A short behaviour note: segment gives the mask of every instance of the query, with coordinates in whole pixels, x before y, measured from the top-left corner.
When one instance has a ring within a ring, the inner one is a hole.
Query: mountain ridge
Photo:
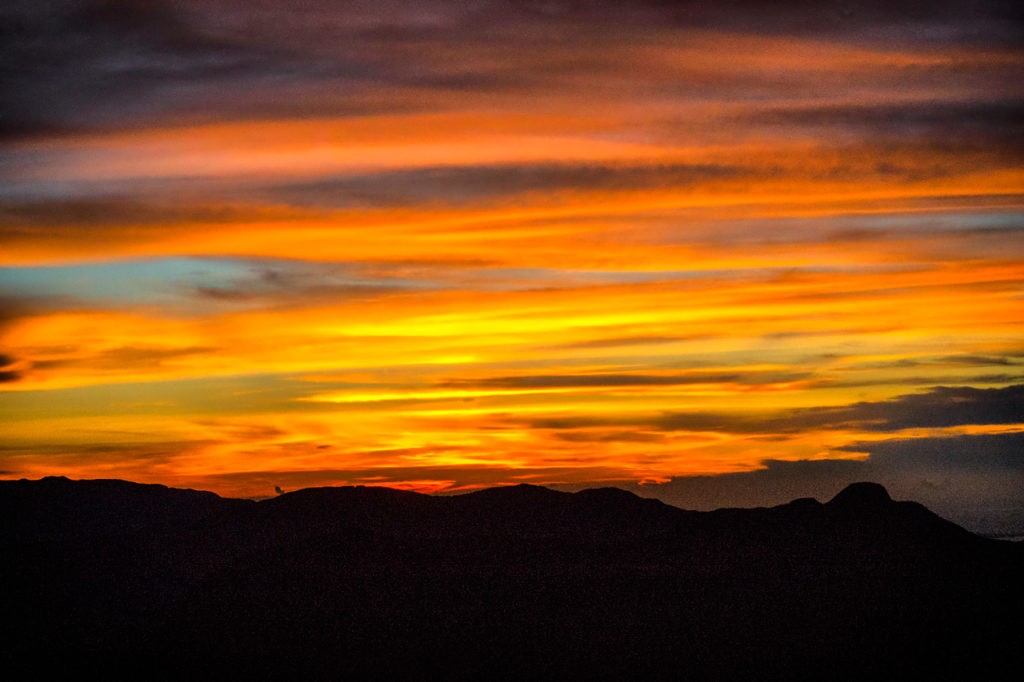
[[[682,676],[716,679],[837,677],[855,679],[904,669],[999,677],[997,663],[1016,649],[1010,623],[1024,612],[1024,546],[977,537],[912,502],[895,501],[876,483],[853,484],[825,503],[806,498],[769,508],[688,511],[617,489],[593,489],[572,493],[523,484],[442,497],[373,486],[310,488],[257,502],[122,482],[45,479],[38,481],[0,481],[0,579],[14,597],[1,625],[0,662],[31,677],[101,672],[110,678],[195,679],[243,675],[256,679],[396,679],[517,679],[543,677],[664,679]]]

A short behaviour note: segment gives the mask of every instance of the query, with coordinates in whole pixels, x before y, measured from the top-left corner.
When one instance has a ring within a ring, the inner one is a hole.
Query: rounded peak
[[[858,482],[849,485],[837,494],[828,504],[835,506],[876,507],[887,505],[892,502],[890,495],[882,485],[872,482]]]
[[[526,497],[535,498],[555,498],[562,497],[566,494],[543,486],[524,483],[510,485],[500,485],[467,493],[462,497],[489,498],[522,498]]]
[[[816,509],[821,507],[821,503],[816,499],[811,497],[803,497],[801,498],[797,498],[775,508],[781,508],[801,511],[811,509]]]
[[[415,500],[428,497],[420,493],[381,486],[329,486],[305,488],[280,494],[261,501],[272,506],[318,504],[331,505],[373,503],[388,501],[398,501]]]
[[[617,487],[601,487],[599,488],[589,488],[581,490],[575,493],[576,497],[581,498],[605,500],[636,500],[643,499],[634,493]]]

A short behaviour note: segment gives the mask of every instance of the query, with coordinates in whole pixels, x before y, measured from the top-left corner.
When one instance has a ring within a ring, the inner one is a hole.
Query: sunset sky
[[[806,2],[773,9],[763,2],[460,2],[213,0],[175,2],[37,0],[3,2],[0,22],[0,477],[121,478],[256,497],[313,485],[384,484],[428,492],[449,492],[502,483],[618,485],[689,508],[778,503],[802,495],[829,496],[846,482],[871,478],[977,530],[1010,533],[1024,528],[1024,26],[1017,2]]]

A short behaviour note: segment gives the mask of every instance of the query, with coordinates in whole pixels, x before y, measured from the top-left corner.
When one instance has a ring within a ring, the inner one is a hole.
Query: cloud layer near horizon
[[[938,453],[970,443],[984,465],[970,475],[999,481],[1001,448],[1023,430],[1024,278],[1022,16],[1016,3],[823,2],[768,9],[760,3],[434,2],[421,3],[61,0],[4,4],[0,120],[0,466],[9,476],[120,476],[248,495],[268,495],[275,485],[377,482],[442,492],[495,483],[662,482],[661,492],[743,480],[774,481],[790,465],[888,473],[878,465],[933,442]]]

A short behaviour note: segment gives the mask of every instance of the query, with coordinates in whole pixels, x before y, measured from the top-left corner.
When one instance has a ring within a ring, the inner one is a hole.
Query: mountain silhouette
[[[260,502],[224,499],[209,493],[114,481],[0,481],[0,578],[8,595],[0,640],[0,661],[15,679],[98,675],[106,679],[864,679],[869,678],[1008,679],[1017,648],[1024,595],[1024,545],[979,538],[912,502],[896,502],[876,483],[854,483],[825,504],[806,498],[772,508],[687,511],[610,487],[569,493],[528,485],[494,488],[456,496],[434,496],[378,487],[313,488],[286,493]]]

